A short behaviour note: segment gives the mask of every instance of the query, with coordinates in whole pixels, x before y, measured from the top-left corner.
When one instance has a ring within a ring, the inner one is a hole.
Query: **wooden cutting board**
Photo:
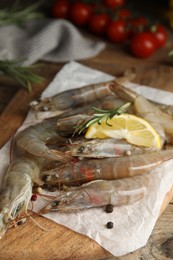
[[[41,230],[30,218],[25,224],[9,229],[0,242],[0,259],[7,260],[33,260],[38,259],[40,260],[77,259],[83,260],[88,259],[92,260],[105,259],[137,260],[144,259],[158,259],[162,260],[167,259],[173,259],[173,204],[170,200],[173,194],[172,189],[164,202],[162,209],[166,209],[159,219],[146,246],[130,254],[119,258],[114,257],[95,242],[83,235],[81,235],[67,228],[42,217],[35,216],[34,219],[42,225],[47,231]],[[132,67],[136,68],[137,74],[136,82],[144,85],[148,85],[153,87],[171,91],[173,92],[173,66],[165,63],[169,61],[163,61],[168,49],[160,50],[155,56],[150,59],[144,60],[139,60],[132,57],[126,53],[121,48],[114,45],[108,44],[107,48],[100,54],[92,59],[87,60],[80,62],[92,68],[100,70],[113,75],[118,76],[122,74],[124,70]],[[29,102],[35,98],[38,97],[62,66],[64,64],[45,64],[40,73],[45,76],[45,81],[41,86],[33,87],[33,93],[28,93],[23,90],[16,88],[11,97],[11,88],[13,84],[6,79],[2,79],[1,86],[6,86],[6,88],[0,87],[0,101],[5,97],[9,97],[10,101],[5,104],[0,117],[0,147],[2,147],[9,138],[14,134],[16,130],[22,123],[29,109]],[[169,202],[169,206],[166,207]]]

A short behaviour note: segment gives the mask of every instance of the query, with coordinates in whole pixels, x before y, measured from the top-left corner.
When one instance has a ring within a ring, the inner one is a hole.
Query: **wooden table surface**
[[[157,222],[146,246],[127,255],[122,257],[114,257],[95,242],[88,238],[42,217],[34,217],[38,222],[47,229],[53,230],[49,232],[42,231],[38,226],[34,224],[32,220],[28,220],[24,225],[9,229],[0,242],[0,259],[15,260],[19,259],[26,260],[40,259],[38,260],[78,259],[83,260],[88,259],[92,260],[105,259],[138,260],[148,260],[157,259],[161,260],[168,259],[173,259],[173,204],[171,201],[168,206]],[[134,67],[136,69],[137,75],[135,82],[145,85],[151,86],[155,88],[166,90],[173,92],[173,64],[166,55],[172,43],[168,42],[167,46],[159,51],[150,58],[143,60],[138,59],[133,57],[126,51],[124,47],[108,43],[106,49],[94,58],[80,61],[80,63],[101,71],[117,76],[121,75],[126,69]],[[4,77],[0,78],[0,145],[1,148],[9,138],[14,134],[16,130],[22,123],[29,109],[29,102],[40,95],[57,72],[61,69],[64,64],[59,64],[45,63],[41,70],[41,74],[45,77],[44,83],[40,86],[34,86],[31,94],[19,88],[15,82],[10,81]]]

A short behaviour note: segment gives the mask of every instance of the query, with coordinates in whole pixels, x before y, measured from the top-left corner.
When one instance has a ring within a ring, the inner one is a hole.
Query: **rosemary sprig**
[[[75,127],[78,131],[78,134],[81,134],[84,130],[92,125],[92,124],[97,123],[100,125],[103,121],[105,121],[107,125],[111,126],[108,122],[108,120],[112,118],[116,115],[120,115],[126,111],[127,109],[131,104],[132,103],[127,103],[113,110],[105,110],[94,107],[91,108],[97,112],[98,113],[93,114],[93,118],[89,120],[83,124],[80,125]]]
[[[24,61],[18,60],[3,60],[5,61],[0,60],[0,73],[9,76],[14,79],[30,92],[31,92],[32,88],[32,83],[39,84],[43,81],[44,78],[34,73],[33,70],[39,66],[40,65],[22,66],[22,62]]]
[[[4,25],[15,24],[19,24],[24,22],[28,20],[31,20],[41,18],[44,16],[41,12],[37,11],[38,8],[41,4],[41,2],[38,2],[33,4],[26,7],[23,7],[20,3],[20,1],[16,1],[12,7],[7,8],[0,10],[0,26]]]

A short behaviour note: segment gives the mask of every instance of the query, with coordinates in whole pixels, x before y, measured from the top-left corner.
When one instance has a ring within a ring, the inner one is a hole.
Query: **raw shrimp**
[[[140,200],[144,197],[146,193],[149,180],[146,176],[137,176],[133,178],[113,181],[100,180],[89,182],[91,183],[84,184],[80,187],[72,187],[66,191],[61,191],[60,195],[53,201],[40,211],[40,214],[44,214],[51,211],[71,212],[71,211],[84,209],[104,206],[108,204],[112,204],[113,206],[128,205]]]
[[[10,165],[6,173],[1,193],[0,194],[0,239],[8,228],[9,224],[10,224],[11,220],[15,220],[17,216],[23,212],[26,212],[31,198],[32,193],[32,189],[33,183],[37,183],[39,185],[43,184],[39,178],[40,170],[40,166],[38,161],[32,159],[27,157],[23,157],[13,161]]]
[[[40,174],[47,185],[57,186],[62,185],[79,185],[79,184],[99,179],[106,180],[111,180],[129,177],[146,173],[154,169],[164,162],[173,159],[173,150],[169,149],[170,150],[163,150],[156,152],[152,152],[136,155],[125,156],[114,158],[97,159],[81,160],[77,160],[73,162],[60,166],[49,171],[44,171]]]
[[[173,137],[173,121],[171,117],[167,114],[162,111],[143,96],[139,95],[135,92],[134,91],[119,84],[113,85],[113,83],[110,87],[110,88],[115,94],[131,102],[133,102],[135,111],[138,116],[140,116],[149,122],[157,132],[159,134],[161,141],[162,147],[166,141],[166,137],[165,132],[172,135]]]
[[[77,156],[81,158],[85,157],[90,158],[88,157],[96,158],[117,157],[125,155],[137,154],[144,153],[145,149],[140,148],[132,145],[126,141],[124,140],[109,139],[99,139],[89,140],[89,141],[83,138],[81,139],[82,138],[75,140],[72,139],[71,143],[69,146],[70,151],[69,151],[72,156]]]
[[[67,191],[61,192],[61,195],[55,200],[49,204],[43,209],[40,212],[40,214],[44,214],[51,211],[56,212],[54,211],[69,212],[84,209],[104,206],[108,204],[112,204],[113,206],[128,205],[140,200],[145,196],[147,184],[147,178],[143,177],[140,181],[140,179],[131,178],[130,180],[122,180],[110,181],[100,180],[89,182],[91,183],[84,184],[80,187],[76,188],[74,187]]]
[[[37,100],[31,102],[31,107],[32,107],[37,111],[46,111],[50,110],[55,111],[55,110],[62,111],[78,106],[86,104],[93,101],[94,100],[100,99],[109,95],[112,94],[109,88],[109,85],[112,84],[112,80],[107,82],[94,84],[86,86],[79,88],[71,89],[57,94],[57,95],[47,98],[41,98]]]
[[[55,155],[54,151],[48,148],[46,144],[52,143],[59,142],[57,141],[64,143],[66,142],[66,138],[64,138],[59,135],[57,130],[55,126],[57,119],[56,117],[31,126],[25,129],[16,136],[15,141],[15,145],[20,152],[30,154],[37,157],[44,158],[48,160],[61,160],[65,162],[67,162],[70,158],[67,159],[68,156],[64,157],[62,153],[57,150]]]
[[[58,110],[61,111],[78,106],[82,105],[87,104],[95,100],[111,95],[112,93],[109,88],[111,84],[117,84],[115,79],[115,81],[111,81],[100,83],[93,84],[81,87],[82,88],[77,88],[68,90],[57,94],[57,95],[47,98],[40,98],[40,100],[36,100],[31,102],[31,107],[38,111]],[[119,78],[118,77],[119,82],[118,84],[122,83],[122,84],[134,77],[134,73],[128,73],[128,74]]]
[[[100,103],[101,104],[111,96],[107,96],[109,97],[103,97],[103,98],[98,100],[94,100],[94,101],[87,104],[85,104],[81,106],[73,107],[66,110],[58,111],[37,111],[36,116],[39,120],[43,120],[47,118],[55,117],[56,116],[57,118],[61,118],[73,116],[79,114],[83,114],[92,115],[93,113],[92,109],[90,109],[94,106],[100,107]],[[118,98],[117,99],[118,101]],[[114,103],[115,105],[115,102]]]

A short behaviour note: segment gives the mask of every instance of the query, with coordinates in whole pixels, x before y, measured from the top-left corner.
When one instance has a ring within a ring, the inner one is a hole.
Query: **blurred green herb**
[[[32,91],[32,83],[39,84],[44,80],[44,78],[34,73],[34,69],[38,68],[40,65],[22,66],[22,62],[24,61],[18,60],[3,60],[5,61],[0,60],[0,73],[9,76],[17,81],[21,86],[25,88],[30,92]]]
[[[27,21],[27,20],[31,20],[41,18],[45,15],[39,11],[36,10],[41,6],[41,2],[38,2],[33,4],[26,7],[22,6],[20,2],[21,1],[17,1],[12,5],[14,6],[10,7],[0,10],[0,26],[4,25],[13,24],[20,24]]]

